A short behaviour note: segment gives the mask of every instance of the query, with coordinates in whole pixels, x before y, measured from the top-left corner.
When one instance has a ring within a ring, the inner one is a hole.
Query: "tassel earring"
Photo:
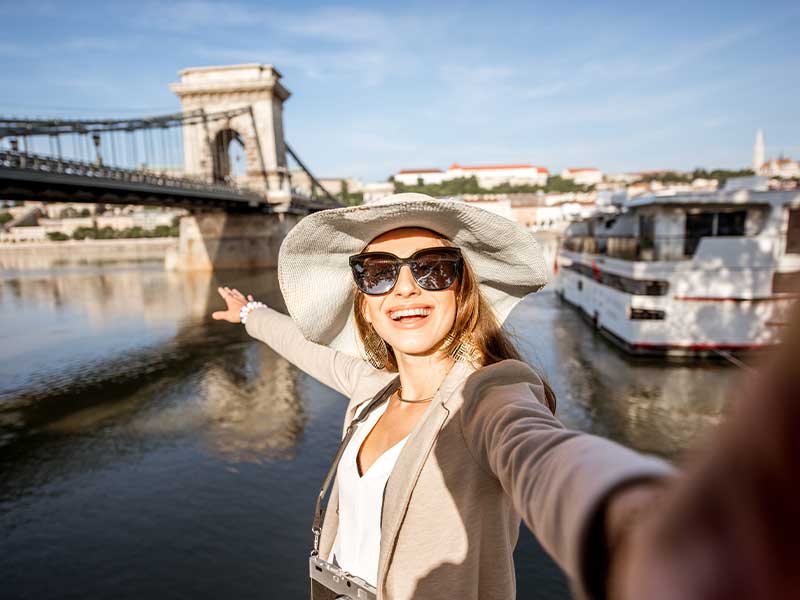
[[[388,361],[388,349],[385,341],[381,338],[370,323],[369,328],[364,338],[363,343],[368,362],[375,368],[380,370],[385,369]]]

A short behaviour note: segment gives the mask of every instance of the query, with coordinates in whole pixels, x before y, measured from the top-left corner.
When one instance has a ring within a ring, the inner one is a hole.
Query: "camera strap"
[[[350,423],[338,448],[331,466],[324,481],[316,502],[315,514],[312,529],[314,536],[313,548],[311,552],[311,556],[317,556],[319,552],[320,537],[326,509],[323,509],[322,503],[335,476],[341,458],[358,425],[365,420],[374,409],[387,400],[392,393],[399,387],[399,375],[378,392],[369,403]]]

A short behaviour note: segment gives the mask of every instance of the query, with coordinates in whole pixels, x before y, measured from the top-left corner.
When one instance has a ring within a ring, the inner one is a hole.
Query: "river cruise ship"
[[[579,308],[600,331],[628,352],[688,357],[750,351],[776,344],[786,323],[788,312],[800,289],[800,190],[784,191],[730,188],[716,192],[638,197],[568,226],[556,260],[556,290],[565,301]]]

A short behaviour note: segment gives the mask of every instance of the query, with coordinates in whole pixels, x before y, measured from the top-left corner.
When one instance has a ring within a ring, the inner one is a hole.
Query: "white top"
[[[344,451],[337,470],[339,497],[339,523],[332,554],[342,569],[376,586],[381,532],[381,518],[384,488],[408,436],[383,453],[369,468],[363,476],[359,475],[357,463],[357,454],[363,442],[386,409],[387,401],[372,411],[364,423],[360,424]]]

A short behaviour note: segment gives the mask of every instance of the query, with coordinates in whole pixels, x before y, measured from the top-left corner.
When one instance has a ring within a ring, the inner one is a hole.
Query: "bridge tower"
[[[281,74],[271,65],[253,63],[227,66],[186,68],[180,72],[180,81],[169,87],[180,98],[183,113],[203,110],[206,114],[239,109],[245,107],[250,109],[225,121],[206,121],[184,126],[184,167],[186,175],[203,178],[207,181],[234,183],[265,193],[269,202],[286,206],[292,201],[283,130],[283,103],[291,94],[280,82]],[[243,145],[244,166],[237,171],[230,158],[232,145]]]

